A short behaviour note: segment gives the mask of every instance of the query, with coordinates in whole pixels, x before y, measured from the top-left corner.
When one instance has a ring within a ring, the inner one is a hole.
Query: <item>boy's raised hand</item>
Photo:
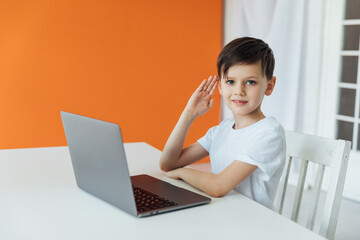
[[[217,76],[211,76],[207,79],[209,80],[204,80],[196,90],[190,98],[185,109],[188,113],[190,113],[193,117],[197,117],[202,115],[208,111],[214,105],[214,101],[212,97],[216,89],[217,83]]]

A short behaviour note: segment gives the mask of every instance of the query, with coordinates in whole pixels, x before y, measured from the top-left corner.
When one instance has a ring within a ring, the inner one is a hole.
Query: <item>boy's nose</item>
[[[235,94],[240,96],[244,96],[245,94],[244,88],[241,86],[237,88]]]

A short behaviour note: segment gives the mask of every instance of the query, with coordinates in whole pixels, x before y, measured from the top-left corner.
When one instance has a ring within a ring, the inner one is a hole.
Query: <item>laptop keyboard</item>
[[[157,195],[156,195],[138,187],[133,187],[134,194],[136,203],[137,211],[141,213],[146,211],[163,208],[178,205],[178,204],[172,201],[162,198]]]

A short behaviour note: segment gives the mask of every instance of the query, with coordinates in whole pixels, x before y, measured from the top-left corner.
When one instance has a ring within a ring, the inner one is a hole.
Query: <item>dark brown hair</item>
[[[263,40],[249,37],[241,37],[233,40],[224,47],[218,56],[217,65],[218,74],[219,78],[227,75],[227,72],[230,67],[237,64],[252,64],[258,62],[260,59],[261,61],[262,70],[264,75],[268,79],[272,79],[275,64],[275,60],[271,48]]]

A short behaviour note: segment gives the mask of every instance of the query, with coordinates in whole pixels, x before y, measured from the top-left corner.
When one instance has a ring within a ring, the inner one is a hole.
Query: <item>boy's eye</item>
[[[252,80],[248,80],[247,83],[248,85],[252,85],[256,84],[256,81]]]
[[[232,80],[227,80],[226,83],[230,85],[234,84],[234,81]]]

